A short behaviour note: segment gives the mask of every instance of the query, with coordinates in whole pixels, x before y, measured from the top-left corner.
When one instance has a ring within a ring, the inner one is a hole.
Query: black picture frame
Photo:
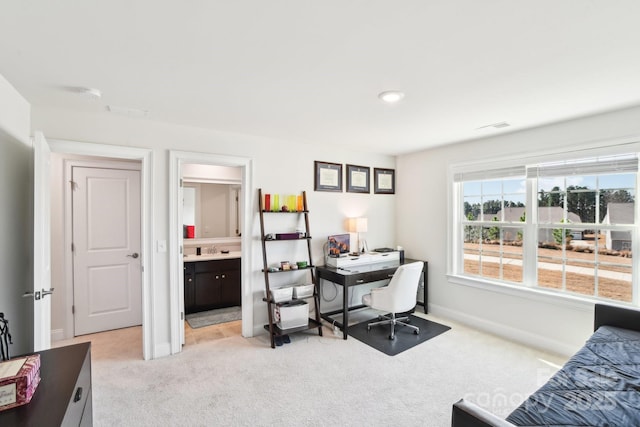
[[[374,194],[395,194],[395,169],[378,168],[374,168]]]
[[[370,193],[370,167],[347,164],[346,167],[346,191],[354,193]]]
[[[315,191],[342,192],[342,164],[319,161],[314,161],[314,187]]]

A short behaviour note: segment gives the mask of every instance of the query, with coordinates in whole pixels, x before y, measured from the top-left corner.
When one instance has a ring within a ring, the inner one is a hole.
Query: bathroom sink
[[[208,254],[196,255],[192,254],[183,256],[183,261],[186,262],[207,261],[214,260],[226,259],[239,258],[241,257],[241,251],[231,251],[226,254],[220,252],[213,254]]]

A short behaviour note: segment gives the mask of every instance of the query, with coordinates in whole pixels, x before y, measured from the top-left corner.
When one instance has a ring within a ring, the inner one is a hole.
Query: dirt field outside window
[[[632,259],[627,257],[601,254],[586,252],[566,251],[566,260],[562,260],[562,250],[537,248],[538,264],[538,286],[543,288],[556,289],[587,296],[595,296],[625,302],[632,302],[632,288],[631,275]],[[480,272],[479,252],[481,245],[473,243],[464,243],[464,250],[465,255],[464,264],[464,272],[468,274],[479,275],[483,277],[518,283],[522,283],[523,279],[522,262],[522,247],[516,246],[489,244],[482,244],[482,271]],[[597,292],[594,272],[597,267]],[[565,286],[563,290],[563,273]],[[596,267],[596,258],[598,262]]]

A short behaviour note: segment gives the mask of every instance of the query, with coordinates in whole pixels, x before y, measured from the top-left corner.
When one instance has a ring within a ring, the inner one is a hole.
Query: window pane
[[[537,264],[538,286],[556,289],[564,289],[565,265],[563,241],[566,235],[566,231],[561,229],[545,228],[540,228],[538,234]]]
[[[502,180],[493,180],[489,181],[483,181],[482,186],[482,193],[485,195],[498,195],[502,194]]]
[[[594,190],[579,186],[569,186],[567,193],[567,218],[570,223],[596,223],[596,193]]]
[[[636,178],[635,174],[612,174],[610,175],[602,175],[598,177],[599,185],[599,189],[635,189],[636,183]]]
[[[505,179],[503,182],[503,193],[508,194],[526,194],[526,180],[523,178],[519,178],[517,179]]]
[[[634,203],[608,203],[606,206],[605,216],[602,223],[614,225],[619,224],[634,224]],[[615,250],[630,249],[630,246],[624,248],[622,243],[615,241],[630,242],[630,231],[609,231],[608,236],[611,241],[608,247]]]
[[[483,242],[481,246],[480,267],[480,274],[484,277],[496,279],[502,279],[501,262],[500,228],[496,227],[483,227],[482,231],[483,237]]]
[[[500,199],[496,199],[490,195],[489,198],[483,198],[483,221],[492,221],[498,212],[500,212],[502,208],[502,203]]]
[[[469,226],[464,226],[464,273],[474,275],[480,274],[479,269],[480,250],[481,236],[482,232],[481,227]]]
[[[470,181],[468,182],[464,182],[463,185],[463,194],[464,196],[479,195],[481,194],[481,182],[479,181]]]
[[[542,206],[538,208],[538,222],[542,224],[559,224],[566,223],[565,212],[563,206]],[[570,215],[569,217],[576,221],[580,218],[575,215]]]
[[[465,219],[473,221],[481,219],[480,218],[481,198],[476,196],[472,197],[464,197],[464,210],[463,214]]]
[[[538,189],[538,207],[564,207],[564,199],[565,197],[564,184],[561,184],[561,186],[555,185],[551,187],[546,188],[539,186]]]
[[[567,176],[566,179],[567,188],[572,187],[579,187],[592,189],[596,189],[597,181],[597,176],[590,176],[574,175],[572,176]]]
[[[596,277],[595,264],[596,260],[595,247],[585,243],[581,244],[567,245],[565,254],[566,256],[565,268],[566,274],[566,290],[572,292],[589,296],[593,296],[595,292],[595,275]]]
[[[538,178],[538,192],[564,191],[565,186],[564,177],[553,177],[549,178]]]
[[[600,264],[598,271],[598,292],[597,296],[624,302],[632,302],[632,273],[631,258],[604,256],[607,261]]]
[[[523,251],[522,244],[524,232],[522,228],[510,227],[504,227],[502,231],[503,265],[503,275],[502,279],[507,281],[521,283],[523,282]]]

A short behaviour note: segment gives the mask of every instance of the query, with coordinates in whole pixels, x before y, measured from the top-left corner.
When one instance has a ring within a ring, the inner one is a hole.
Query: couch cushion
[[[581,349],[545,384],[507,417],[508,421],[516,425],[525,426],[623,426],[640,425],[640,332],[608,326],[602,326],[595,332]]]

